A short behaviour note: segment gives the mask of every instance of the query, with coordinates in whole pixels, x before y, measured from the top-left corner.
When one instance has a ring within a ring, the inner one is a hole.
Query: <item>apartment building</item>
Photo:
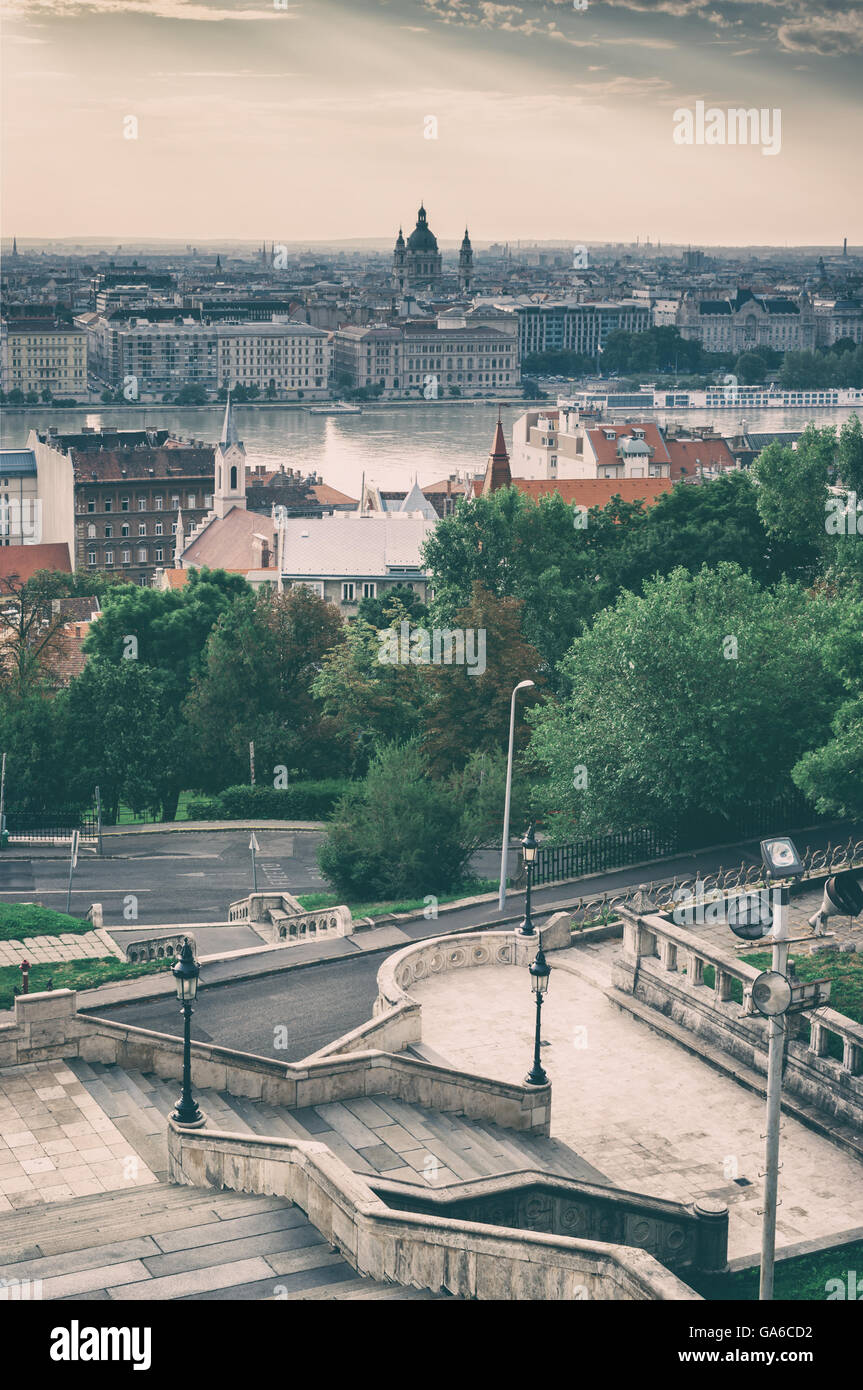
[[[219,384],[224,387],[238,385],[255,387],[278,398],[323,398],[328,391],[332,350],[329,334],[325,330],[294,322],[257,322],[232,326],[220,325],[217,330]]]
[[[55,397],[79,398],[87,392],[87,336],[79,327],[40,319],[14,319],[0,324],[0,385],[5,393],[17,390],[25,394],[50,392]]]
[[[27,443],[36,456],[39,470],[53,468],[67,483],[75,569],[121,573],[128,581],[148,586],[157,567],[172,564],[179,513],[186,528],[207,516],[213,504],[214,476],[214,446],[176,439],[166,431],[92,431],[71,435],[32,431]]]
[[[525,479],[668,478],[671,474],[671,459],[662,433],[653,421],[596,427],[592,420],[583,419],[578,407],[526,411],[513,423],[512,472]]]
[[[426,322],[409,322],[400,327],[374,326],[370,328],[350,327],[339,330],[334,336],[334,370],[336,379],[356,387],[380,386],[385,392],[436,399],[448,396],[478,396],[516,391],[520,380],[517,343],[512,333],[485,325],[465,326],[463,319],[440,319]]]
[[[521,358],[531,354],[558,351],[570,351],[594,357],[604,346],[610,333],[618,330],[633,333],[644,332],[652,326],[652,309],[649,303],[632,300],[589,302],[563,301],[533,305],[521,305],[517,308],[519,349]]]

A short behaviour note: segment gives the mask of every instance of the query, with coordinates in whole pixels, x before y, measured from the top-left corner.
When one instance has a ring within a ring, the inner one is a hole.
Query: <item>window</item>
[[[91,566],[95,566],[97,563],[97,556],[95,551],[89,551],[88,554],[88,564]],[[107,555],[106,557],[106,563],[107,561]]]
[[[154,509],[159,511],[163,510],[164,500],[163,496],[156,496],[154,499]]]
[[[163,522],[157,522],[154,527],[154,531],[155,535],[160,536],[163,534]]]
[[[342,602],[346,602],[353,603],[355,600],[355,584],[352,582],[344,582],[342,585]]]
[[[109,567],[113,566],[114,560],[113,550],[106,550],[104,560],[105,566]]]
[[[87,501],[87,513],[94,513],[96,509],[95,501]]]
[[[121,511],[127,512],[129,509],[130,501],[129,497],[121,498]]]
[[[172,495],[172,510],[177,510],[180,506],[180,495]]]
[[[89,524],[87,527],[87,535],[88,539],[95,538],[96,534],[96,530],[95,525]]]
[[[375,582],[364,582],[362,586],[362,594],[363,598],[376,598],[377,594],[376,593],[377,587]]]
[[[124,549],[122,552],[122,564],[126,565],[130,564],[131,560],[131,551]]]
[[[190,508],[195,508],[196,504],[196,493],[189,493],[187,497],[187,506]]]
[[[137,502],[139,512],[146,511],[147,507],[147,499],[144,497],[138,497]]]
[[[147,532],[147,528],[146,523],[139,523],[138,530],[139,536],[146,536]]]
[[[157,563],[161,563],[163,560],[164,553],[162,548],[157,548],[155,551],[155,559]]]
[[[128,523],[123,523],[121,526],[121,537],[128,537],[130,533],[130,527]]]
[[[113,534],[113,528],[111,524],[107,524],[104,529],[106,539],[107,538],[111,538]]]
[[[106,513],[112,511],[112,500],[107,498],[104,502],[104,510]]]
[[[145,563],[147,560],[147,549],[142,547],[138,549],[137,556],[139,563]]]

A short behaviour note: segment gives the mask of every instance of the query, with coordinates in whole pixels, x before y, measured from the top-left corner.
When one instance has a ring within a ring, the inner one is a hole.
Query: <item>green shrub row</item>
[[[318,781],[298,782],[282,789],[265,786],[232,786],[214,796],[190,797],[187,803],[187,816],[189,820],[227,820],[247,818],[262,819],[276,819],[321,820],[329,817],[336,803],[352,784],[346,779],[327,779]]]

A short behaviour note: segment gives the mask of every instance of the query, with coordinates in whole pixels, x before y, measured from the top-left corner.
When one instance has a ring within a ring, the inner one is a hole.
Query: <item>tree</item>
[[[375,598],[363,598],[358,606],[357,617],[378,629],[389,627],[395,615],[399,614],[399,620],[406,618],[414,622],[421,622],[427,617],[428,609],[411,585],[406,583],[397,583]]]
[[[790,770],[803,753],[823,742],[840,686],[824,665],[823,643],[832,621],[830,600],[782,580],[772,591],[763,589],[737,566],[725,563],[692,576],[681,569],[646,583],[641,598],[625,591],[575,644],[561,667],[569,689],[563,698],[527,716],[534,728],[529,754],[547,778],[546,806],[561,835],[621,831],[638,824],[672,828],[711,812],[732,821],[737,806],[770,800],[790,788]]]
[[[28,689],[19,695],[0,694],[0,750],[6,753],[6,808],[18,811],[37,811],[56,810],[59,806],[78,807],[92,801],[93,787],[75,790],[71,787],[65,692],[54,695]]]
[[[474,752],[507,752],[512,688],[521,680],[532,679],[538,689],[525,693],[523,704],[530,706],[547,682],[541,653],[524,638],[521,625],[523,601],[490,593],[481,583],[474,583],[470,602],[455,613],[453,626],[448,631],[464,644],[464,662],[446,662],[445,633],[441,633],[442,662],[426,665],[429,698],[425,720],[425,747],[435,774],[444,775],[463,766]],[[518,747],[527,739],[527,730],[520,720],[516,738]],[[450,650],[457,657],[457,645]]]
[[[852,414],[843,424],[839,433],[838,462],[838,472],[843,485],[857,494],[859,500],[863,500],[863,430],[860,418],[857,414]]]
[[[831,726],[831,736],[821,745],[804,754],[793,770],[794,782],[814,804],[819,813],[843,817],[863,816],[863,585],[859,582],[850,590],[843,588],[833,604],[834,624],[824,643],[824,662],[831,676],[840,682],[846,697],[837,710]],[[848,537],[847,546],[856,550],[860,544],[860,537]]]
[[[336,645],[343,630],[338,610],[301,585],[282,594],[264,588],[237,601],[222,617],[208,641],[201,669],[195,676],[184,710],[200,756],[200,784],[204,790],[215,790],[247,780],[249,741],[255,741],[257,766],[270,778],[272,768],[282,766],[314,776],[344,773],[343,754],[311,688],[326,652]]]
[[[161,812],[162,820],[174,820],[179,793],[187,783],[189,768],[189,742],[178,712],[171,683],[162,672],[135,661],[113,661],[100,659],[90,660],[68,690],[67,759],[70,784],[82,798],[99,785],[105,819],[114,824],[122,801],[136,811]]]
[[[320,701],[322,713],[331,720],[333,731],[342,744],[347,765],[353,775],[365,773],[371,756],[386,743],[407,741],[422,728],[422,712],[428,697],[424,670],[416,665],[382,659],[381,629],[359,617],[346,626],[339,642],[323,655],[320,668],[311,685],[312,695]],[[399,603],[390,614],[392,628],[398,633],[402,621],[409,617]]]
[[[206,388],[199,384],[191,383],[182,387],[176,397],[176,404],[181,405],[203,405],[207,404],[209,398]]]
[[[525,639],[537,649],[552,669],[593,615],[614,598],[626,568],[626,550],[646,519],[642,505],[615,500],[604,508],[580,513],[555,492],[534,501],[513,486],[485,496],[460,502],[454,516],[442,519],[425,542],[424,557],[434,579],[434,621],[445,627],[458,607],[469,603],[472,585],[477,581],[493,595],[520,598],[524,604],[521,624]]]
[[[734,365],[734,374],[742,384],[753,384],[763,382],[767,371],[767,362],[762,354],[752,351],[748,351],[741,354],[737,359]]]
[[[38,687],[55,686],[60,683],[59,667],[67,651],[68,641],[65,629],[66,619],[52,612],[50,572],[40,571],[24,582],[16,575],[6,576],[3,581],[3,592],[0,596],[0,687],[17,698]]]
[[[381,749],[371,763],[366,780],[346,795],[337,806],[325,840],[317,853],[321,870],[336,892],[350,902],[394,901],[402,897],[431,897],[454,888],[462,881],[478,838],[473,809],[459,805],[446,785],[433,779],[425,753],[415,739],[404,745],[390,744]]]
[[[757,503],[759,514],[769,535],[797,547],[800,555],[799,566],[803,572],[812,571],[825,547],[828,483],[836,448],[835,429],[831,426],[821,430],[809,423],[798,441],[796,450],[773,441],[758,457],[751,468],[758,485]]]

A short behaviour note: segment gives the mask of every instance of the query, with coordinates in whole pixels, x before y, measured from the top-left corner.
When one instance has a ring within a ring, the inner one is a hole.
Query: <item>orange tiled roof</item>
[[[30,579],[35,572],[42,570],[48,570],[72,573],[68,543],[45,543],[43,544],[0,547],[0,587],[5,587],[5,580],[15,577],[22,583]]]
[[[533,479],[513,478],[512,483],[521,492],[535,499],[557,493],[567,502],[588,508],[606,506],[616,495],[628,502],[642,500],[648,505],[654,505],[662,495],[672,491],[672,481],[667,478],[623,479],[602,478],[572,479]],[[475,497],[482,494],[482,480],[475,480],[473,486]]]

